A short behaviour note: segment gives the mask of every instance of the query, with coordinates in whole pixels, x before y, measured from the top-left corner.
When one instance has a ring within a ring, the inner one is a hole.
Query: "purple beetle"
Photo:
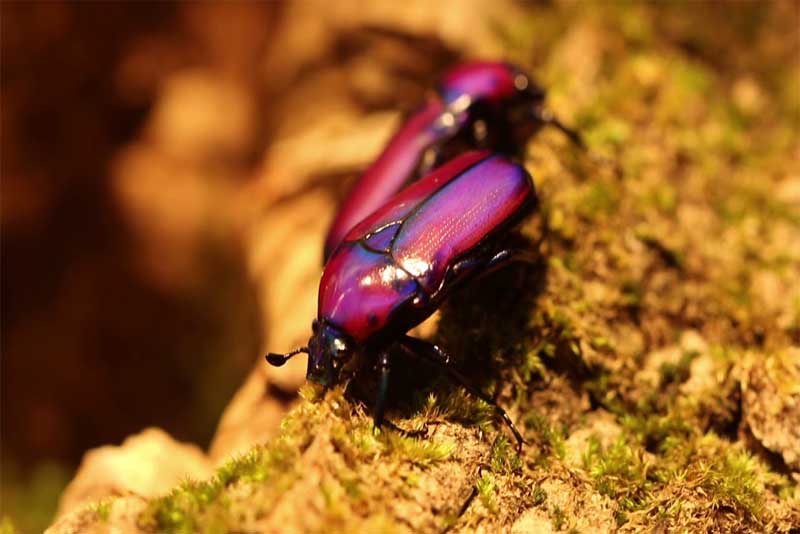
[[[543,107],[545,91],[515,65],[499,62],[473,62],[463,64],[452,69],[443,76],[437,96],[431,99],[409,117],[394,135],[378,158],[359,178],[347,196],[330,228],[325,241],[324,257],[326,261],[350,229],[374,211],[410,182],[457,155],[471,149],[486,148],[508,155],[518,155],[528,138],[544,125],[551,124],[563,131],[574,142],[582,148],[583,142],[577,133],[567,128]]]
[[[309,354],[307,379],[328,387],[348,379],[367,361],[376,360],[381,373],[381,381],[374,413],[375,426],[381,426],[383,420],[392,349],[398,347],[411,355],[434,364],[476,396],[493,406],[509,427],[521,445],[522,437],[506,413],[490,398],[471,385],[450,362],[449,356],[434,344],[407,335],[408,331],[431,315],[456,288],[515,260],[529,260],[526,251],[508,247],[511,230],[536,208],[537,200],[532,179],[526,170],[503,156],[486,151],[472,151],[447,163],[402,191],[351,230],[326,264],[319,287],[318,313],[308,345],[285,355],[270,353],[266,359],[277,367],[300,351]]]

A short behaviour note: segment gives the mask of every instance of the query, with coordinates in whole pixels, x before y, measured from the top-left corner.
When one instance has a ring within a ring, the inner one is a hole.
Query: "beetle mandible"
[[[378,428],[384,421],[384,409],[389,380],[392,349],[398,347],[411,356],[432,363],[473,394],[492,406],[509,427],[521,446],[523,438],[505,411],[475,387],[451,364],[449,356],[435,344],[407,335],[408,331],[431,315],[454,290],[480,276],[516,260],[531,260],[525,250],[509,247],[509,238],[517,224],[538,206],[532,178],[524,168],[505,157],[486,151],[472,151],[450,161],[406,188],[349,231],[326,264],[319,287],[318,310],[308,345],[284,355],[271,353],[265,358],[277,367],[299,352],[308,353],[307,379],[329,388],[349,378],[367,362],[376,362],[381,374],[373,421]]]
[[[484,148],[512,156],[519,156],[529,138],[543,126],[549,124],[561,130],[578,146],[585,147],[578,133],[566,127],[548,110],[544,108],[545,91],[517,66],[508,63],[483,61],[464,63],[449,70],[442,78],[437,93],[407,119],[390,140],[380,155],[358,179],[346,197],[329,229],[325,242],[324,259],[328,259],[350,229],[374,211],[410,182],[457,155],[471,149]]]

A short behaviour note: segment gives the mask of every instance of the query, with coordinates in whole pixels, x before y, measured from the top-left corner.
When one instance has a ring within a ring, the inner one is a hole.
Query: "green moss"
[[[729,451],[720,459],[708,465],[706,469],[701,469],[703,476],[701,487],[710,491],[715,499],[727,504],[731,503],[741,506],[753,515],[760,515],[763,510],[763,483],[759,480],[757,462],[751,455],[743,451]]]
[[[635,308],[640,306],[642,302],[644,291],[638,280],[629,280],[631,279],[622,281],[621,291],[622,301],[623,304],[632,308]]]
[[[747,525],[763,525],[770,521],[764,505],[765,481],[775,478],[751,455],[711,434],[685,439],[673,439],[669,446],[663,448],[660,456],[651,456],[641,447],[631,443],[623,436],[606,448],[601,447],[597,439],[592,439],[584,457],[584,465],[599,493],[613,498],[619,507],[616,516],[618,524],[626,523],[634,511],[641,521],[641,513],[674,520],[692,512],[695,506],[685,501],[670,499],[665,502],[663,495],[678,490],[684,495],[694,495],[712,510],[721,507],[734,510]]]
[[[490,473],[483,473],[476,483],[476,487],[480,501],[487,510],[491,513],[497,513],[497,505],[495,500],[496,488],[495,478]]]
[[[491,452],[491,460],[490,465],[493,472],[507,474],[517,471],[522,468],[522,461],[520,456],[505,436],[499,435],[495,440]]]
[[[680,360],[676,363],[665,362],[660,366],[659,371],[661,375],[661,385],[664,386],[670,384],[679,384],[684,382],[690,377],[690,366],[692,362],[699,354],[697,351],[685,351],[682,355]]]
[[[532,504],[538,507],[545,503],[547,499],[547,492],[538,485],[534,487],[532,494]]]
[[[525,426],[533,432],[535,437],[535,442],[542,447],[542,453],[539,457],[539,461],[546,463],[551,455],[560,460],[564,459],[566,453],[565,440],[566,429],[553,427],[545,416],[533,413],[528,415],[524,420]]]
[[[456,443],[449,441],[443,441],[427,440],[403,436],[389,431],[386,435],[386,439],[389,449],[400,458],[421,467],[425,467],[450,458],[456,447]]]
[[[114,502],[112,499],[105,499],[95,503],[90,504],[91,509],[95,512],[100,521],[104,522],[108,521]]]
[[[18,532],[42,532],[52,520],[58,504],[59,496],[69,482],[70,472],[66,465],[50,460],[41,461],[29,472],[23,471],[13,457],[4,453],[0,467],[0,516],[7,517],[7,524],[13,524]]]
[[[521,363],[518,367],[521,380],[523,385],[530,382],[533,378],[545,376],[546,370],[545,364],[542,358],[552,358],[554,355],[555,347],[553,344],[543,340],[543,341],[531,350],[527,351],[524,356]]]
[[[685,440],[693,435],[692,416],[689,412],[682,413],[676,409],[664,415],[656,414],[645,416],[625,416],[622,421],[625,427],[637,440],[641,444],[651,451],[657,451],[669,447],[670,443]]]
[[[422,419],[427,421],[448,420],[476,426],[484,431],[489,431],[495,419],[495,412],[494,408],[481,400],[470,398],[467,393],[460,390],[442,394],[431,392],[427,395],[424,410],[421,415]]]
[[[644,450],[638,447],[630,445],[623,436],[606,448],[601,447],[597,439],[591,439],[583,460],[584,466],[594,481],[595,486],[600,494],[610,497],[617,501],[622,511],[627,512],[640,509],[652,488],[652,483],[648,476],[648,465],[644,458]]]
[[[599,146],[608,145],[621,148],[631,135],[631,129],[628,124],[620,120],[609,120],[598,124],[598,126],[590,130],[587,135],[590,144]],[[587,201],[596,205],[596,209],[601,207],[604,209],[610,208],[610,194],[607,188],[592,188],[584,199]]]
[[[584,382],[584,387],[589,394],[594,398],[597,403],[613,413],[622,416],[626,414],[627,408],[619,395],[619,391],[622,387],[623,378],[612,373],[606,369],[600,367],[593,376]]]
[[[554,530],[559,531],[563,530],[566,525],[567,525],[568,521],[566,513],[558,506],[554,506],[550,511],[550,515],[552,523]]]
[[[299,453],[297,446],[301,440],[296,436],[285,436],[265,447],[259,446],[234,458],[219,468],[211,479],[204,481],[187,480],[167,495],[152,501],[140,519],[140,523],[146,528],[159,531],[180,532],[197,532],[200,528],[200,519],[226,524],[230,519],[224,491],[238,483],[244,484],[271,482],[277,489],[294,477],[293,464]],[[291,423],[284,422],[285,428],[291,428]],[[203,522],[203,529],[207,529],[209,525]]]

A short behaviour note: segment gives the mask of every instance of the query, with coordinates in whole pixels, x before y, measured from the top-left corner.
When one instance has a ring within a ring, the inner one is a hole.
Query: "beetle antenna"
[[[285,354],[272,353],[268,353],[265,357],[270,364],[274,366],[279,367],[285,364],[289,359],[295,355],[300,353],[304,353],[308,354],[308,347],[302,347]]]
[[[550,110],[536,107],[533,112],[536,119],[545,124],[554,126],[568,137],[570,141],[583,150],[586,150],[586,145],[580,133],[564,125]]]

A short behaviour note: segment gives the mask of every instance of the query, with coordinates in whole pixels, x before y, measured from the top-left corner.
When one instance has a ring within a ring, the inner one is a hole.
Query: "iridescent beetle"
[[[553,125],[562,131],[577,145],[583,147],[583,142],[576,132],[566,127],[544,107],[545,91],[517,66],[501,62],[474,62],[463,64],[452,69],[443,76],[437,94],[409,117],[391,139],[376,161],[362,174],[346,197],[330,228],[325,242],[324,259],[327,260],[350,229],[374,211],[405,186],[444,162],[468,150],[485,148],[511,156],[518,156],[528,139],[545,124]]]
[[[471,385],[451,363],[447,354],[434,344],[407,335],[408,331],[431,315],[455,289],[515,260],[527,259],[526,251],[508,247],[515,225],[536,209],[537,199],[531,177],[523,167],[502,156],[486,151],[472,151],[454,159],[407,187],[349,231],[326,264],[319,287],[318,314],[312,325],[313,332],[307,346],[284,355],[271,353],[266,356],[271,365],[280,366],[299,351],[309,354],[307,379],[329,387],[349,378],[367,362],[375,361],[382,375],[374,412],[375,426],[383,423],[392,352],[395,347],[435,365],[473,394],[493,406],[521,445],[522,437],[506,413],[490,398]]]

